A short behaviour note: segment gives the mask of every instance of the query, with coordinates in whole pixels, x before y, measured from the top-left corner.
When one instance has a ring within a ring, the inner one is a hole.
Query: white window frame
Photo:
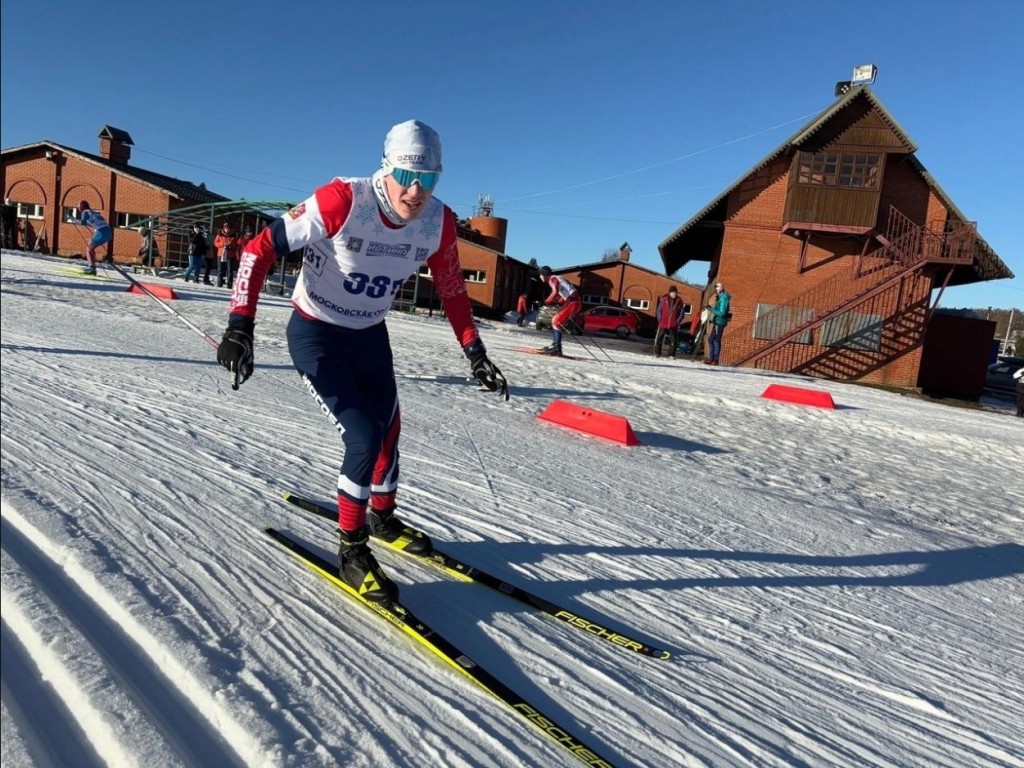
[[[44,217],[44,206],[41,204],[37,204],[17,202],[13,204],[17,206],[17,218],[24,218],[36,220],[42,220]]]
[[[647,311],[650,307],[650,301],[647,299],[634,299],[628,298],[624,300],[624,305],[628,308],[640,311]]]

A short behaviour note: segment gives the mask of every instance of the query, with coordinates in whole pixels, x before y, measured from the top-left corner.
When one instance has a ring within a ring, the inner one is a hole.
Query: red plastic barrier
[[[537,418],[589,434],[611,440],[629,446],[641,444],[627,419],[623,417],[584,407],[562,400],[554,400]]]
[[[178,298],[174,290],[169,286],[157,284],[143,283],[139,283],[153,295],[161,299],[174,300]],[[145,291],[137,285],[133,283],[125,291],[142,295],[147,295]]]
[[[762,394],[763,398],[772,399],[804,405],[829,409],[835,409],[835,404],[829,392],[776,384],[771,384]]]

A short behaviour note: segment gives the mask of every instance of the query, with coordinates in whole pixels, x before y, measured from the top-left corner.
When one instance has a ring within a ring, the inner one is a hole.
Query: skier
[[[109,225],[100,213],[91,209],[90,204],[83,199],[78,206],[80,219],[72,219],[73,223],[78,223],[91,229],[94,233],[87,245],[86,252],[87,266],[82,270],[83,274],[96,275],[95,253],[98,246],[108,243],[112,240],[112,231]]]
[[[508,398],[507,380],[489,358],[475,326],[458,255],[456,219],[451,209],[432,196],[442,171],[439,135],[424,123],[412,120],[393,126],[386,136],[381,167],[369,178],[335,178],[260,232],[245,248],[232,294],[229,323],[217,352],[217,360],[234,374],[235,388],[254,372],[253,334],[257,300],[269,268],[293,251],[304,248],[304,260],[292,296],[293,311],[286,330],[290,355],[309,393],[341,434],[345,450],[338,479],[337,504],[340,533],[339,576],[365,599],[387,605],[397,598],[398,588],[381,570],[368,544],[370,534],[391,542],[402,541],[406,552],[428,554],[433,547],[429,537],[403,523],[395,514],[399,464],[398,441],[401,421],[392,354],[385,319],[395,294],[424,262],[430,269],[450,323],[476,377],[484,387]]]
[[[542,266],[539,272],[542,281],[548,284],[550,292],[544,302],[547,305],[557,304],[561,307],[552,320],[553,344],[538,350],[539,354],[562,357],[562,339],[563,329],[582,308],[582,301],[577,287],[566,279],[552,274],[550,267]]]

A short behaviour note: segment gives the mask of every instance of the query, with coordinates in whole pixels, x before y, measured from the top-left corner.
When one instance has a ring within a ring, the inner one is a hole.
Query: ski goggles
[[[419,171],[415,171],[397,167],[392,169],[391,174],[396,183],[405,188],[411,187],[413,183],[418,182],[424,191],[430,191],[435,188],[440,178],[441,172]]]

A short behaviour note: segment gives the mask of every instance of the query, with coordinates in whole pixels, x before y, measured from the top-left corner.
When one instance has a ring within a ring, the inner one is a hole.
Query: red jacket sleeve
[[[349,183],[337,179],[317,189],[310,198],[288,211],[283,217],[276,219],[247,244],[241,256],[229,311],[233,315],[239,315],[251,318],[255,317],[258,299],[267,274],[278,258],[285,258],[294,251],[303,250],[306,246],[334,236],[344,224],[351,210],[352,190]]]
[[[444,222],[439,249],[426,260],[431,271],[435,289],[444,303],[445,312],[457,339],[462,347],[478,339],[479,334],[474,322],[471,304],[466,291],[466,287],[458,252],[455,214],[445,206]]]

